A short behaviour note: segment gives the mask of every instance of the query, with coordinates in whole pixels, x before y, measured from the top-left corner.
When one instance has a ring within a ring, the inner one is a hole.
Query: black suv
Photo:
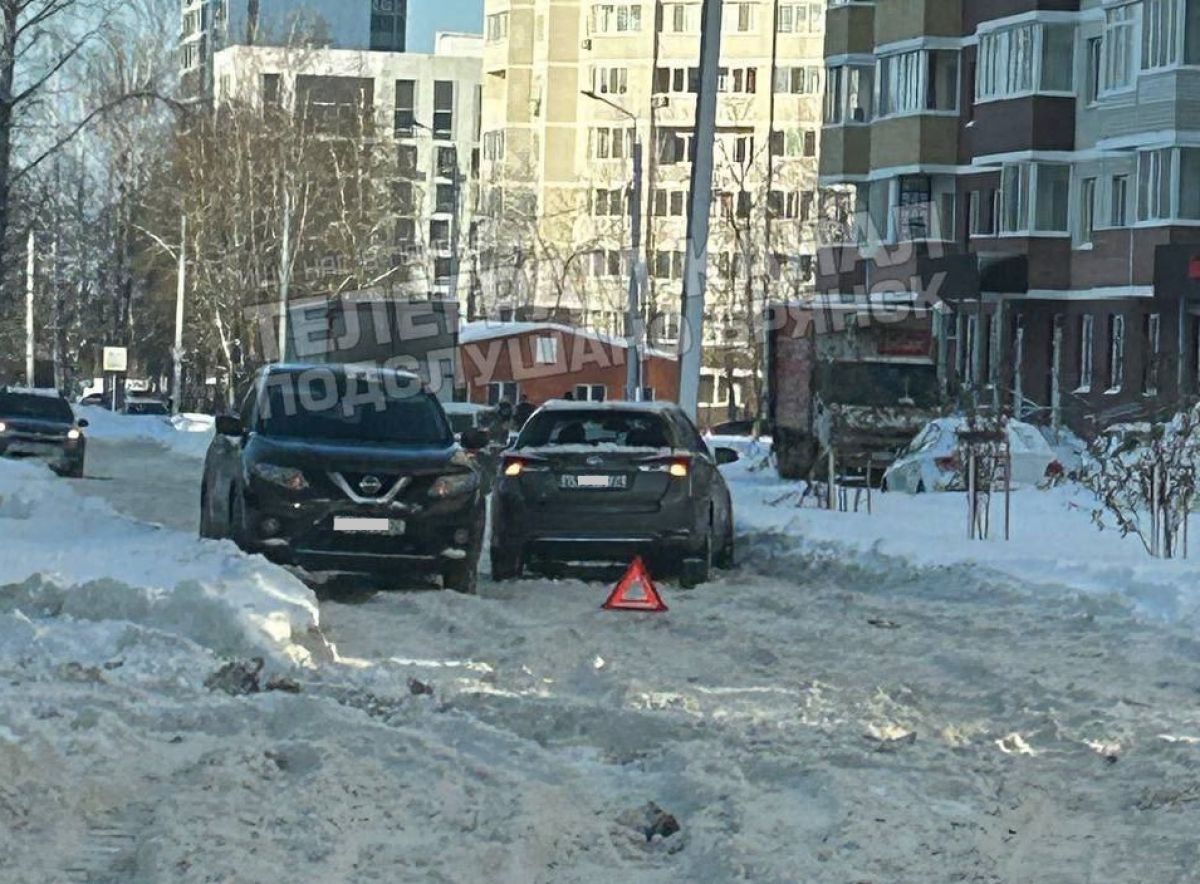
[[[46,461],[53,470],[60,475],[78,478],[83,476],[86,451],[86,440],[81,430],[89,424],[86,420],[77,420],[68,402],[59,396],[15,389],[0,388],[0,456],[17,457],[35,457]]]
[[[413,374],[372,367],[332,365],[275,365],[258,372],[237,416],[218,417],[216,435],[206,455],[201,501],[201,537],[231,537],[244,550],[261,553],[275,561],[319,571],[340,571],[394,577],[413,572],[440,572],[445,588],[474,593],[486,514],[479,472],[472,456],[457,443],[440,403]],[[482,433],[467,432],[461,442],[468,448],[487,443]]]
[[[683,585],[691,586],[708,581],[712,567],[730,567],[734,558],[734,527],[731,495],[717,465],[737,461],[737,452],[722,447],[711,452],[691,421],[677,405],[666,403],[552,401],[533,414],[521,431],[514,447],[505,452],[493,497],[491,561],[494,579],[519,577],[527,563],[558,566],[572,561],[627,561],[640,553],[655,572],[677,572]]]

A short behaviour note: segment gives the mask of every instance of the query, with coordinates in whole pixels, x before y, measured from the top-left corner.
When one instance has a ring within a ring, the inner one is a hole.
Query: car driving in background
[[[654,573],[676,573],[685,586],[708,581],[713,566],[730,567],[734,554],[734,528],[731,495],[717,466],[738,460],[737,452],[722,447],[712,452],[684,412],[672,403],[550,401],[534,413],[503,458],[493,497],[491,559],[494,579],[519,577],[526,566],[602,561],[627,563],[635,555],[642,555]]]
[[[0,456],[16,458],[36,458],[44,461],[59,475],[76,478],[83,477],[86,455],[86,439],[82,430],[88,426],[87,420],[77,420],[69,403],[56,393],[15,388],[0,388]]]

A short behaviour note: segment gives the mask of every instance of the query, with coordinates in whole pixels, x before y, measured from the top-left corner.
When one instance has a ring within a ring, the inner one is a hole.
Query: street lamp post
[[[625,398],[632,401],[642,399],[640,330],[641,322],[639,299],[640,291],[640,268],[643,147],[637,116],[620,105],[591,90],[584,90],[582,95],[610,107],[632,122],[634,129],[634,140],[632,152],[633,171],[632,176],[629,213],[631,226],[631,253],[626,322],[626,338],[627,342]]]

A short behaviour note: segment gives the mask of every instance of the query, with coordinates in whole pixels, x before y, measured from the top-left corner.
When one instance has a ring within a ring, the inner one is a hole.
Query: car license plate
[[[406,526],[404,521],[384,518],[346,517],[339,516],[334,518],[334,528],[335,532],[356,533],[369,533],[395,535],[404,534]]]
[[[47,455],[59,452],[61,450],[56,446],[49,443],[25,442],[14,442],[8,447],[8,452],[12,454],[21,454],[34,456]]]
[[[569,474],[562,476],[561,485],[566,488],[597,489],[620,489],[626,487],[626,477],[622,475],[579,475]]]

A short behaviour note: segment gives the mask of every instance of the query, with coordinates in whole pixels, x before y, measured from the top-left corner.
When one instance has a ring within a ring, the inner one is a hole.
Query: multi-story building
[[[844,188],[855,223],[830,223],[818,266],[818,289],[848,297],[887,290],[942,302],[938,344],[946,391],[963,403],[999,406],[1084,430],[1117,420],[1167,410],[1200,390],[1200,284],[1200,143],[1200,2],[1193,0],[858,0],[830,4],[826,34],[827,96],[820,165],[822,185]]]
[[[393,53],[300,47],[236,46],[219,51],[214,59],[217,102],[278,109],[307,116],[318,137],[357,138],[384,161],[372,165],[368,173],[381,179],[366,182],[380,197],[370,202],[389,201],[382,218],[371,218],[363,245],[350,244],[356,256],[370,248],[378,272],[371,281],[398,295],[459,300],[470,307],[476,268],[467,257],[476,204],[481,62],[478,36],[439,34],[435,45],[457,54]],[[335,290],[337,281],[347,276],[336,247],[318,260],[296,269],[297,281],[308,291]],[[321,193],[320,200],[327,205],[338,199],[335,193]]]
[[[213,94],[212,63],[214,54],[223,48],[236,45],[317,45],[329,48],[376,50],[403,52],[406,48],[407,0],[182,0],[182,24],[180,54],[182,84],[185,94],[207,98]]]
[[[645,270],[642,301],[653,342],[672,343],[678,335],[698,71],[701,13],[700,0],[486,0],[482,145],[481,260],[489,273],[483,294],[490,310],[548,315],[623,334],[631,257]],[[817,212],[816,161],[821,112],[824,3],[783,0],[726,1],[724,15],[709,273],[708,367],[725,381],[706,385],[717,399],[748,383],[756,362],[748,321],[766,296],[810,292]],[[631,189],[635,146],[641,152],[641,250],[631,256]]]

